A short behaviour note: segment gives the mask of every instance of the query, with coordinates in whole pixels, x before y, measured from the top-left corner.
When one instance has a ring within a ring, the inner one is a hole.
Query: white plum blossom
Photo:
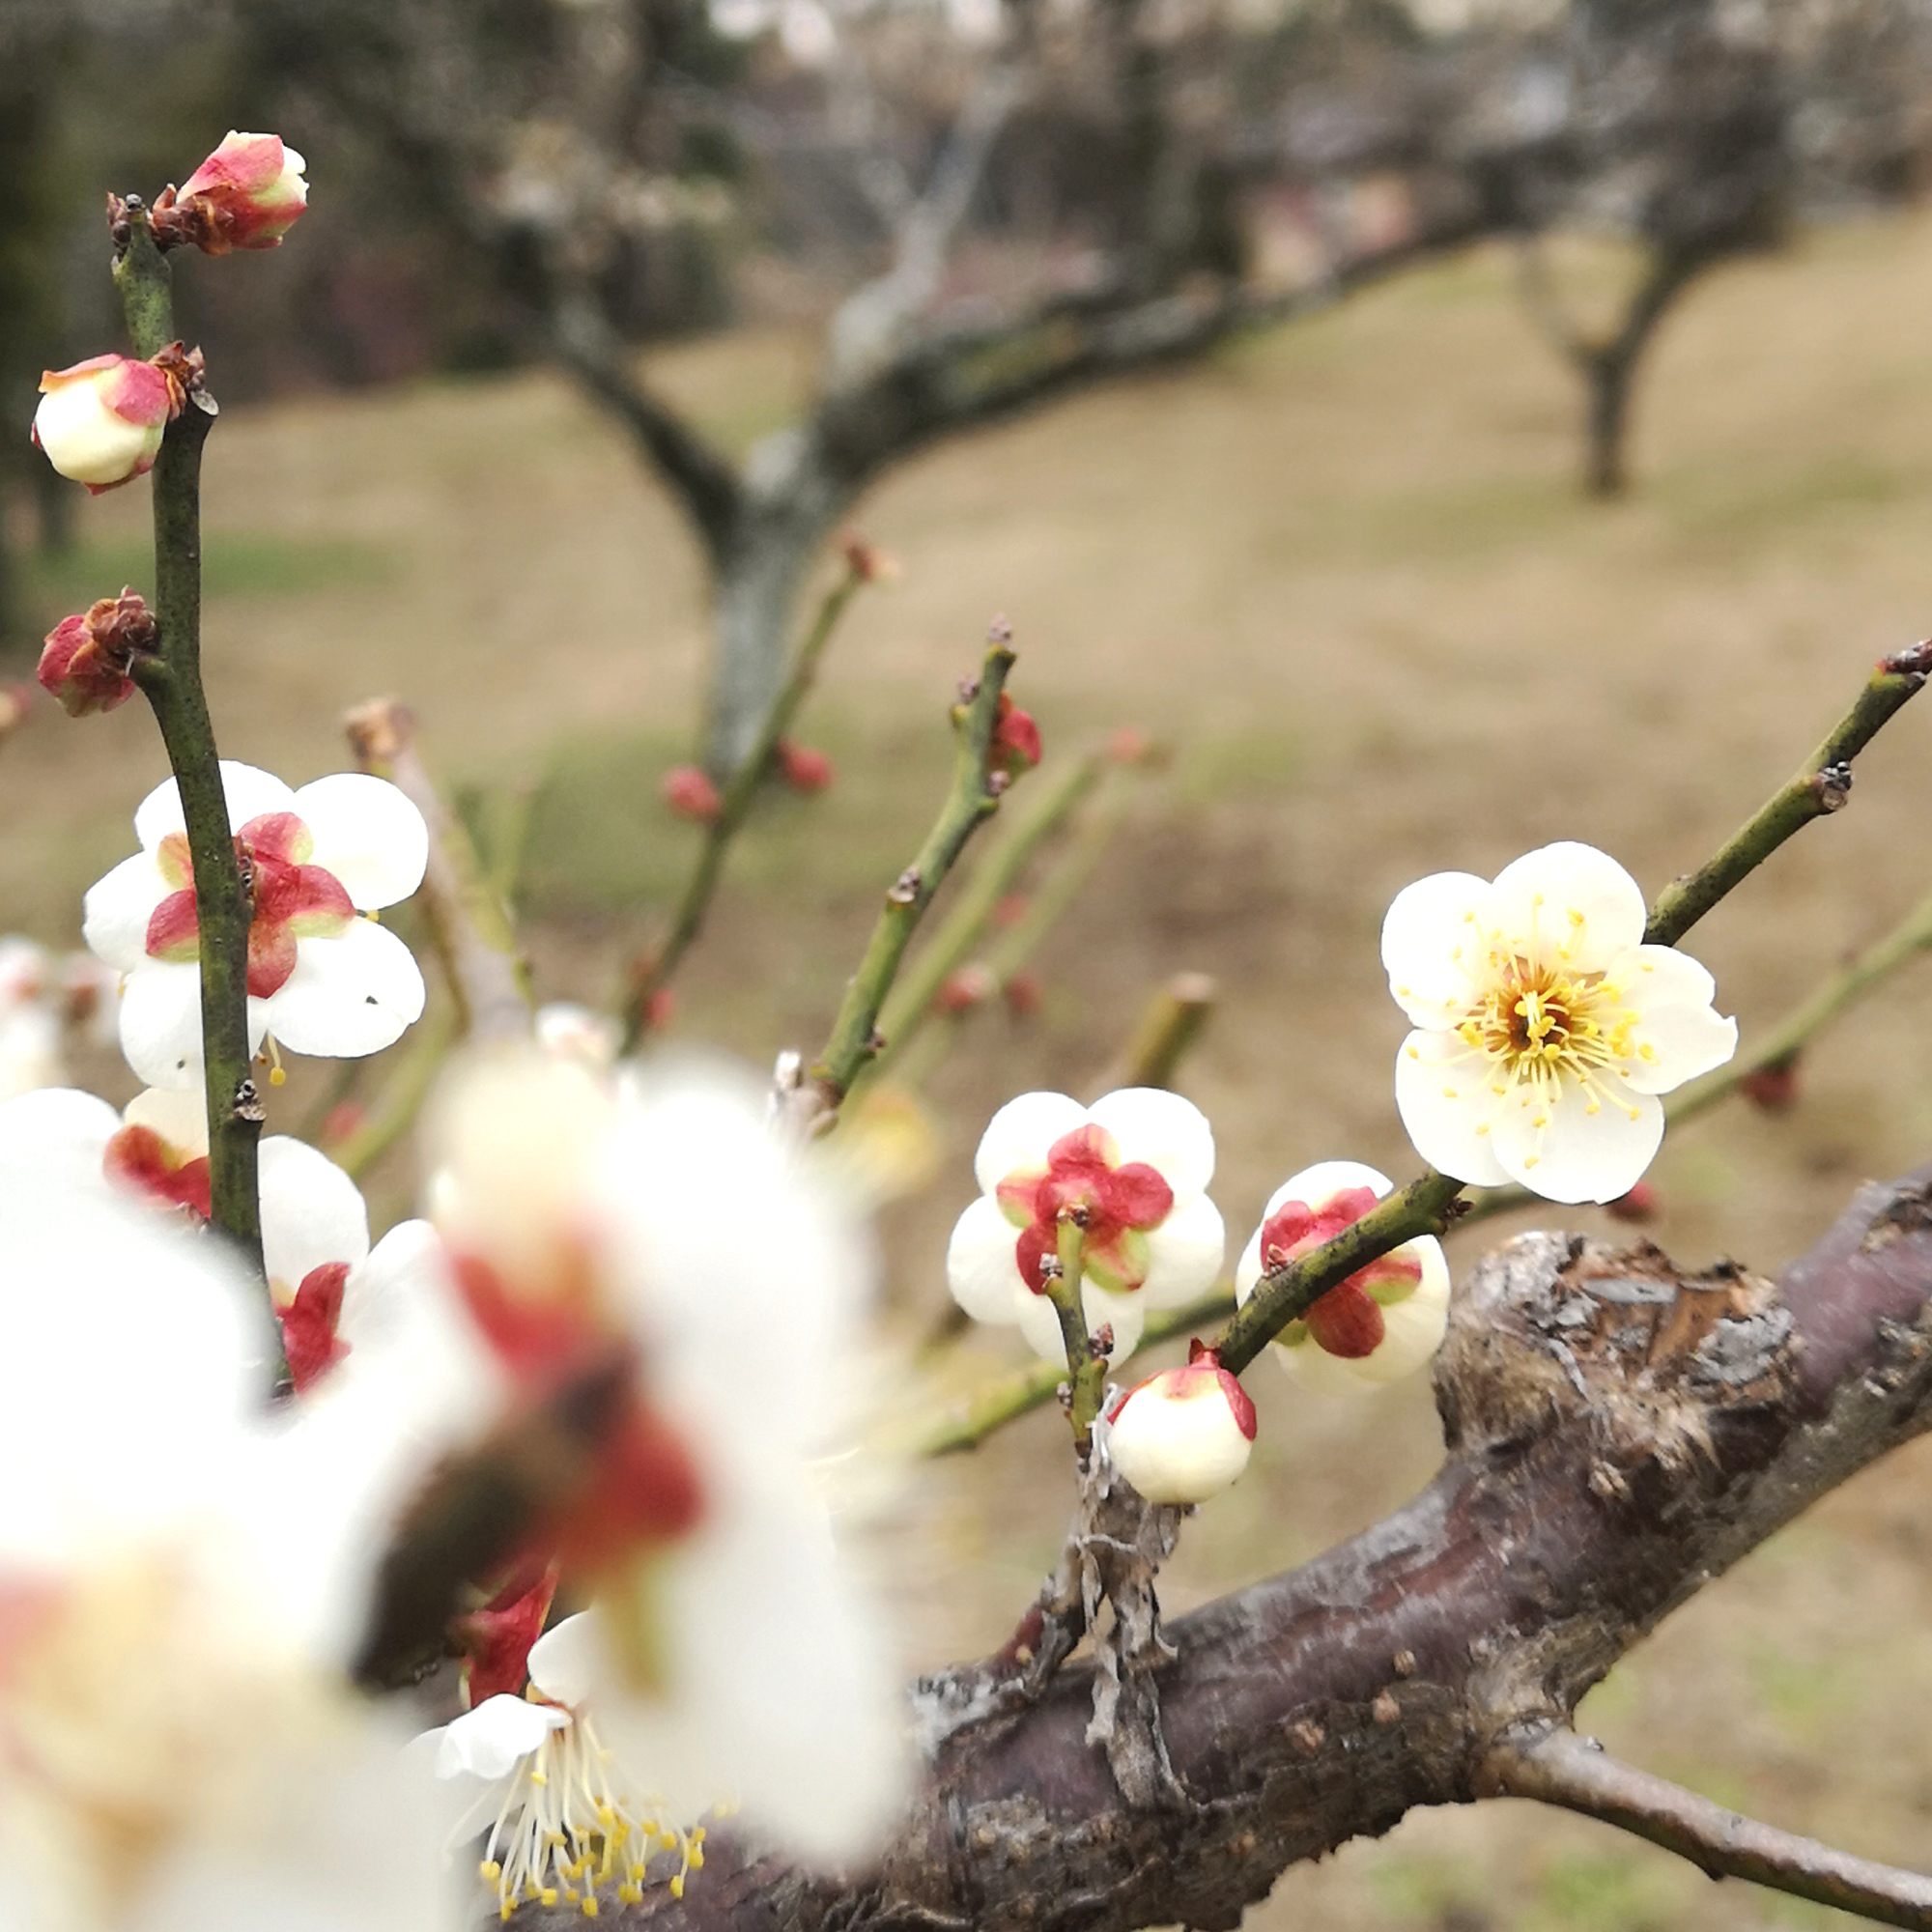
[[[405,1775],[391,1723],[350,1693],[324,1656],[355,1635],[322,1629],[313,1612],[309,1574],[355,1527],[320,1460],[301,1483],[282,1454],[289,1431],[266,1411],[266,1328],[248,1289],[213,1245],[159,1218],[107,1199],[76,1200],[0,1164],[0,1317],[23,1365],[0,1409],[0,1462],[34,1478],[0,1488],[0,1918],[12,1932],[253,1932],[271,1923],[316,1932],[430,1932],[454,1923],[435,1859],[436,1818]],[[285,1567],[282,1538],[265,1528],[300,1522],[306,1560]]]
[[[1445,1333],[1450,1289],[1449,1265],[1439,1241],[1425,1235],[1404,1242],[1331,1289],[1275,1338],[1271,1352],[1293,1378],[1308,1387],[1338,1394],[1373,1392],[1411,1374],[1432,1359]],[[1389,1178],[1360,1162],[1334,1160],[1316,1164],[1293,1177],[1270,1196],[1263,1220],[1237,1262],[1235,1285],[1237,1303],[1246,1303],[1264,1274],[1322,1245],[1359,1219],[1393,1189]]]
[[[982,1192],[954,1226],[948,1252],[948,1282],[958,1305],[982,1323],[1017,1323],[1034,1350],[1048,1361],[1065,1359],[1056,1309],[1045,1292],[1041,1264],[1057,1253],[1059,1216],[1069,1208],[1084,1211],[1083,1301],[1090,1334],[1112,1327],[1111,1359],[1121,1359],[1137,1345],[1147,1310],[1183,1305],[1210,1288],[1222,1264],[1226,1236],[1221,1216],[1205,1192],[1214,1171],[1214,1144],[1208,1122],[1191,1102],[1162,1089],[1124,1089],[1106,1095],[1090,1109],[1061,1093],[1029,1093],[1006,1104],[992,1118],[976,1153],[975,1174]]]
[[[551,1002],[539,1009],[533,1018],[533,1032],[538,1044],[548,1053],[577,1062],[595,1070],[613,1066],[621,1046],[621,1028],[611,1017],[572,1002]]]
[[[764,1086],[703,1065],[623,1070],[615,1082],[529,1046],[482,1057],[458,1071],[435,1109],[430,1206],[469,1308],[525,1401],[539,1402],[596,1361],[626,1363],[631,1380],[599,1466],[576,1505],[551,1523],[549,1551],[598,1610],[597,1728],[670,1828],[687,1827],[726,1798],[797,1857],[837,1861],[866,1850],[897,1806],[903,1770],[891,1645],[835,1547],[810,1462],[847,1446],[863,1310],[875,1270],[869,1246],[829,1191],[769,1129]],[[581,1791],[555,1794],[569,1812],[556,1826],[574,1845],[613,1830]]]
[[[15,935],[0,936],[0,1099],[59,1083],[66,1077],[61,1056],[61,1017],[51,997],[52,966],[44,951],[31,940]]]
[[[1616,861],[1587,845],[1561,841],[1524,855],[1489,882],[1466,873],[1436,873],[1404,889],[1387,913],[1380,945],[1393,994],[1414,1027],[1398,1052],[1396,1093],[1404,1123],[1418,1151],[1445,1174],[1478,1186],[1517,1181],[1543,1197],[1563,1202],[1609,1202],[1627,1194],[1653,1159],[1663,1130],[1661,1095],[1728,1060],[1736,1050],[1736,1021],[1715,1014],[1713,978],[1697,961],[1668,947],[1645,944],[1646,906],[1638,886]]]
[[[453,1834],[460,1841],[474,1838],[487,1820],[478,1864],[482,1881],[494,1891],[504,1919],[521,1904],[575,1904],[594,1916],[602,1892],[624,1904],[639,1900],[654,1861],[668,1851],[677,1861],[668,1886],[680,1898],[690,1872],[703,1863],[704,1826],[684,1822],[624,1766],[600,1735],[595,1716],[599,1679],[609,1670],[592,1611],[566,1618],[537,1639],[528,1651],[529,1692],[523,1696],[498,1692],[420,1741],[439,1777],[482,1784]]]
[[[253,898],[247,967],[249,1042],[256,1051],[268,1036],[294,1052],[327,1057],[361,1057],[390,1045],[422,1013],[423,978],[407,946],[369,918],[358,917],[409,897],[422,881],[428,833],[420,811],[395,785],[362,774],[335,774],[295,790],[266,772],[226,760],[221,767],[229,817]],[[152,1087],[198,1085],[202,1061],[198,927],[184,816],[177,785],[171,779],[149,795],[134,816],[141,851],[107,873],[86,894],[85,938],[96,954],[124,975],[119,1021],[121,1046],[133,1070]]]
[[[1191,1346],[1189,1363],[1154,1374],[1122,1395],[1110,1406],[1104,1439],[1109,1462],[1146,1500],[1158,1504],[1194,1505],[1231,1486],[1245,1470],[1257,1431],[1255,1408],[1236,1378],[1221,1367],[1213,1351],[1197,1341]]]

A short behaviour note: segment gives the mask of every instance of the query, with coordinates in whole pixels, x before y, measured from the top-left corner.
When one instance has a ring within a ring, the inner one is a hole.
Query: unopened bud
[[[128,481],[152,469],[169,420],[181,411],[185,390],[182,380],[159,363],[106,354],[57,371],[44,371],[31,438],[60,474],[82,483],[97,495]]]
[[[134,659],[151,654],[158,647],[158,624],[141,597],[128,587],[118,598],[97,600],[86,612],[66,616],[46,638],[38,669],[39,681],[71,717],[108,711],[122,703],[135,690],[129,674]]]
[[[1136,726],[1122,726],[1113,733],[1108,746],[1109,757],[1121,764],[1137,764],[1147,757],[1151,750],[1151,742],[1146,732]]]
[[[998,988],[990,969],[981,964],[972,964],[956,970],[946,979],[934,999],[934,1009],[942,1013],[957,1013],[965,1011],[988,999]]]
[[[672,812],[698,823],[710,823],[716,820],[722,808],[721,797],[712,780],[698,767],[687,765],[675,767],[666,774],[662,783],[662,795]]]
[[[1015,777],[1038,764],[1042,755],[1042,742],[1037,724],[1029,713],[1015,705],[1009,694],[1003,692],[1000,697],[988,761],[994,770]]]
[[[835,769],[831,760],[822,751],[799,746],[785,739],[777,746],[777,757],[781,774],[785,783],[795,790],[808,793],[827,789],[835,780]]]
[[[1017,1017],[1026,1017],[1037,1010],[1043,1002],[1043,989],[1037,976],[1023,972],[1009,976],[1002,990],[1009,1010]]]
[[[156,198],[152,220],[156,239],[163,246],[188,242],[213,256],[233,250],[276,247],[306,207],[305,159],[274,135],[231,131],[178,190],[169,188]]]
[[[1640,1179],[1624,1195],[1606,1204],[1606,1211],[1614,1218],[1624,1222],[1640,1224],[1653,1220],[1659,1211],[1659,1201],[1654,1187],[1646,1180]]]
[[[1191,1348],[1189,1364],[1151,1376],[1122,1398],[1111,1413],[1107,1443],[1113,1465],[1146,1500],[1158,1504],[1198,1504],[1231,1486],[1246,1468],[1257,1429],[1255,1409],[1238,1380],[1221,1367],[1213,1351],[1197,1341]]]
[[[1794,1055],[1755,1069],[1744,1077],[1740,1084],[1745,1094],[1762,1111],[1774,1114],[1786,1112],[1796,1104],[1800,1090],[1798,1055]]]
[[[892,579],[899,576],[899,568],[895,559],[873,547],[855,531],[847,531],[840,539],[840,553],[850,573],[862,582],[872,582]]]

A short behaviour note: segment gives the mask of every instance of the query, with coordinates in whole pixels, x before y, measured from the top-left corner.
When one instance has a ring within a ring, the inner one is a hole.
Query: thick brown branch
[[[1477,1799],[1497,1743],[1562,1727],[1586,1690],[1664,1616],[1809,1504],[1892,1447],[1932,1427],[1932,1173],[1870,1188],[1776,1287],[1730,1267],[1686,1276],[1651,1247],[1616,1252],[1557,1235],[1524,1235],[1483,1261],[1457,1297],[1436,1380],[1450,1454],[1439,1477],[1404,1511],[1298,1571],[1264,1581],[1167,1627],[1179,1658],[1158,1675],[1162,1732],[1186,1802],[1179,1810],[1137,1809],[1123,1799],[1102,1750],[1087,1741],[1093,1684],[1085,1666],[1063,1669],[1037,1701],[1014,1710],[1015,1651],[923,1684],[913,1698],[930,1775],[894,1844],[867,1872],[816,1878],[721,1836],[680,1906],[660,1890],[620,1914],[621,1923],[818,1932],[833,1925],[1117,1932],[1159,1921],[1230,1928],[1288,1864],[1393,1825],[1411,1806]]]
[[[1488,1767],[1494,1794],[1536,1800],[1600,1819],[1688,1858],[1714,1878],[1737,1877],[1913,1932],[1932,1932],[1932,1878],[1875,1863],[1739,1815],[1690,1791],[1609,1757],[1595,1742],[1561,1729],[1525,1747],[1504,1743],[1492,1753]]]

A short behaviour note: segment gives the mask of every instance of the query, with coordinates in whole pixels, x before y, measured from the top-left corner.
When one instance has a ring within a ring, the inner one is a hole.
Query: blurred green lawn
[[[1406,1168],[1388,1075],[1401,1026],[1375,958],[1380,911],[1403,882],[1444,866],[1488,872],[1535,842],[1577,836],[1615,851],[1651,890],[1705,855],[1814,744],[1876,659],[1932,627],[1932,220],[1822,234],[1794,256],[1738,266],[1700,289],[1666,335],[1641,396],[1631,499],[1605,507],[1575,494],[1577,394],[1514,309],[1507,259],[1474,254],[1179,375],[1146,380],[949,446],[881,486],[860,523],[905,569],[857,606],[800,731],[836,756],[839,784],[817,800],[775,799],[734,858],[712,929],[683,973],[675,1035],[723,1039],[754,1059],[818,1041],[883,888],[909,856],[945,781],[944,710],[994,611],[1010,615],[1022,656],[1013,685],[1058,748],[1131,721],[1174,738],[1178,756],[1041,961],[1048,999],[1030,1022],[988,1017],[933,1086],[949,1137],[943,1177],[886,1225],[900,1305],[927,1314],[979,1122],[1014,1090],[1091,1081],[1156,980],[1183,966],[1214,972],[1226,997],[1184,1084],[1214,1119],[1223,1155],[1215,1191],[1238,1243],[1272,1185],[1309,1159],[1340,1153]],[[693,741],[703,656],[701,583],[692,546],[613,429],[543,374],[226,412],[208,452],[208,658],[224,751],[301,781],[344,762],[336,718],[357,698],[395,690],[421,713],[426,755],[455,788],[538,785],[526,891],[543,993],[605,1000],[679,879],[694,838],[658,805],[657,778]],[[1700,1598],[1609,1681],[1585,1713],[1615,1748],[1776,1821],[1898,1862],[1932,1857],[1932,1444],[1861,1479]],[[1831,1916],[1700,1874],[1588,1824],[1514,1805],[1425,1816],[1286,1880],[1255,1924],[1375,1932],[1779,1926]],[[1654,1173],[1666,1208],[1654,1234],[1690,1262],[1724,1251],[1772,1269],[1814,1236],[1863,1175],[1896,1173],[1932,1153],[1932,967],[1921,961],[1818,1046],[1791,1114],[1719,1113],[1672,1139]],[[1693,939],[1748,1034],[1932,885],[1932,710],[1912,710],[1861,763],[1854,808],[1798,840]],[[1168,1595],[1184,1606],[1372,1521],[1427,1477],[1440,1450],[1424,1387],[1359,1407],[1295,1399],[1264,1374],[1255,1472],[1189,1528]],[[1052,1552],[1066,1499],[1032,1472],[1064,1453],[1043,1415],[922,1488],[892,1564],[922,1664],[999,1640]],[[138,704],[76,726],[46,711],[0,755],[0,926],[71,941],[82,887],[128,848],[128,812],[165,768]],[[753,335],[662,354],[654,374],[737,448],[781,418],[810,361],[798,339]],[[45,577],[49,613],[143,578],[141,486],[79,507],[82,547]],[[380,1178],[378,1206],[401,1211],[407,1177]]]

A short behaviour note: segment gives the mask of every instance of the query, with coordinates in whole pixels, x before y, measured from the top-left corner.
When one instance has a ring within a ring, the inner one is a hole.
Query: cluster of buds
[[[85,485],[97,496],[147,472],[154,465],[169,421],[179,415],[190,391],[200,386],[202,355],[177,342],[146,361],[112,354],[93,357],[60,371],[44,371],[31,438],[60,474]]]
[[[155,654],[159,642],[158,623],[140,595],[127,586],[118,597],[99,599],[85,612],[68,615],[46,637],[38,670],[39,681],[72,717],[113,710],[135,690],[130,673],[135,661]]]

